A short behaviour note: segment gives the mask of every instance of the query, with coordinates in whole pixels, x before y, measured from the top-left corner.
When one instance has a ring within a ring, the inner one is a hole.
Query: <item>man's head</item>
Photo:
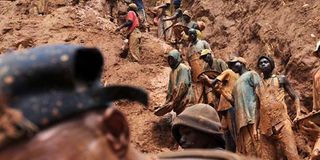
[[[213,60],[212,53],[210,49],[205,49],[201,51],[200,59],[201,58],[202,59],[211,66],[213,62]]]
[[[316,45],[316,46],[314,50],[314,54],[319,57],[320,57],[320,40],[319,40]]]
[[[181,0],[174,0],[173,3],[175,9],[176,9],[180,8],[181,4]]]
[[[257,67],[265,74],[269,74],[272,73],[273,69],[274,71],[275,65],[273,58],[272,58],[268,56],[260,56],[257,63]]]
[[[197,104],[187,108],[180,114],[176,118],[173,122],[172,133],[179,145],[183,148],[225,148],[225,142],[223,137],[223,133],[220,131],[221,125],[219,117],[215,109],[209,105],[205,104]]]
[[[182,60],[180,52],[177,50],[171,50],[168,54],[168,63],[170,67],[170,68],[175,69],[178,67]]]
[[[186,22],[190,22],[191,20],[191,13],[187,10],[186,9],[183,13],[183,18]]]
[[[196,29],[192,28],[190,28],[188,32],[189,37],[189,41],[194,42],[197,40],[197,33]]]
[[[236,57],[231,60],[226,63],[228,63],[228,67],[236,73],[241,73],[242,70],[244,70],[242,69],[246,67],[246,60],[244,58],[240,57]]]
[[[128,11],[137,11],[138,9],[137,5],[134,3],[130,3],[128,7]]]

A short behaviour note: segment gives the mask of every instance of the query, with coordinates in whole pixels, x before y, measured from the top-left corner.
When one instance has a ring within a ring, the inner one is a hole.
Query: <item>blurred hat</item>
[[[191,18],[192,17],[190,12],[187,10],[186,9],[183,13],[183,15],[185,15]]]
[[[129,6],[129,8],[135,11],[137,11],[138,8],[136,4],[134,3],[130,3]]]
[[[234,58],[228,61],[227,63],[233,63],[240,62],[244,64],[245,66],[247,64],[246,60],[242,57],[234,57]]]
[[[201,53],[200,57],[204,56],[208,54],[211,54],[213,52],[209,49],[205,49],[201,51]]]

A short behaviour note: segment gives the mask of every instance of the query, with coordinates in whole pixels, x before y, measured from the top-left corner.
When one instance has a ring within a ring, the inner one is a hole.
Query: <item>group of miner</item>
[[[262,159],[283,159],[294,160],[299,158],[295,137],[292,127],[300,125],[299,131],[313,135],[317,141],[311,154],[311,159],[320,159],[319,135],[316,131],[320,127],[310,117],[320,116],[319,111],[319,94],[320,88],[318,84],[320,71],[315,74],[314,83],[314,104],[313,111],[306,116],[301,113],[299,97],[292,87],[285,75],[278,75],[274,72],[276,65],[273,58],[267,54],[262,54],[256,61],[256,71],[249,68],[245,58],[235,56],[226,61],[215,57],[208,42],[204,38],[202,32],[205,28],[205,23],[201,21],[193,21],[190,11],[183,11],[181,7],[181,0],[163,0],[152,10],[156,15],[154,22],[158,28],[158,37],[173,45],[176,49],[170,51],[167,56],[167,62],[171,69],[166,100],[162,106],[156,108],[155,113],[158,116],[170,115],[172,119],[172,133],[179,145],[183,148],[208,148],[223,149],[248,156],[258,157]],[[138,43],[141,36],[137,36],[139,23],[138,17],[136,13],[138,9],[135,4],[131,3],[128,10],[127,21],[116,30],[118,31],[124,27],[128,27],[129,34],[128,39],[130,56],[135,61],[139,61],[140,52]],[[292,121],[289,116],[285,98],[287,93],[293,102],[290,106],[296,111],[296,116]],[[319,42],[313,52],[319,57]]]
[[[273,58],[267,54],[261,54],[255,61],[255,70],[251,69],[245,58],[239,56],[235,56],[226,61],[215,56],[203,33],[206,25],[204,21],[194,21],[190,11],[181,9],[182,0],[159,0],[154,8],[150,10],[154,17],[153,22],[157,27],[158,38],[162,39],[176,48],[167,53],[167,62],[172,71],[168,76],[169,80],[166,99],[163,105],[155,108],[154,114],[158,116],[169,116],[172,134],[179,146],[184,152],[165,153],[148,159],[180,159],[188,157],[210,159],[251,159],[276,160],[280,159],[295,160],[300,159],[293,128],[297,128],[297,132],[309,135],[311,141],[315,141],[310,157],[311,160],[320,160],[320,69],[315,72],[313,82],[313,110],[305,115],[301,111],[299,97],[290,84],[286,76],[275,72],[276,64]],[[76,46],[60,45],[32,49],[24,54],[25,58],[20,58],[21,64],[29,65],[37,74],[23,70],[24,66],[14,63],[17,55],[2,57],[5,63],[1,71],[0,95],[2,100],[0,123],[0,147],[5,147],[9,141],[20,138],[30,132],[38,132],[42,129],[64,119],[68,116],[98,108],[110,101],[125,98],[138,101],[146,105],[145,94],[136,88],[120,87],[102,87],[97,83],[103,63],[99,50]],[[122,113],[114,108],[108,108],[100,121],[90,124],[103,132],[97,134],[102,137],[105,133],[107,141],[100,141],[96,144],[107,145],[109,159],[146,159],[140,152],[132,150],[127,122]],[[125,21],[118,26],[115,31],[119,32],[126,27],[122,56],[127,57],[130,61],[139,62],[141,58],[141,30],[149,31],[150,27],[147,21],[147,14],[142,0],[125,0],[127,11]],[[116,22],[118,0],[109,0],[109,14],[112,21]],[[79,73],[79,68],[87,65],[99,64],[99,67],[91,67],[96,73]],[[292,107],[296,112],[296,117],[291,120],[288,113],[288,106]],[[320,57],[320,40],[313,51],[314,56]],[[294,103],[287,106],[285,98],[287,93]],[[33,68],[32,62],[38,59],[40,69]],[[31,108],[35,111],[30,112],[30,106],[37,106],[43,104],[42,109]],[[40,6],[47,6],[45,0],[40,0]],[[56,70],[51,68],[53,65],[60,66]],[[28,77],[19,81],[18,77]],[[73,3],[86,3],[80,0]],[[45,92],[52,88],[54,92]],[[49,57],[42,56],[45,52]],[[45,12],[40,7],[39,12]],[[41,70],[46,68],[46,64],[49,70]],[[17,107],[10,108],[11,104]],[[45,78],[51,76],[52,80]],[[26,91],[19,92],[30,89],[30,93]],[[34,82],[43,81],[39,84]]]

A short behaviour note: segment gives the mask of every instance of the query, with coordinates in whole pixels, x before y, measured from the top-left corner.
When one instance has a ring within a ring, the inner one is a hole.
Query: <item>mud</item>
[[[90,0],[84,5],[73,5],[69,2],[64,0],[55,1],[49,0],[47,15],[37,15],[34,10],[34,4],[29,0],[17,0],[15,1],[0,1],[0,53],[4,53],[13,50],[27,48],[42,44],[53,43],[70,43],[98,47],[104,54],[105,68],[102,82],[109,84],[129,84],[142,87],[150,93],[151,101],[149,109],[144,109],[136,104],[130,105],[126,102],[119,102],[115,104],[127,115],[131,127],[132,143],[142,151],[154,153],[169,150],[173,150],[177,148],[169,132],[168,119],[161,119],[153,115],[153,108],[163,103],[165,98],[168,79],[169,69],[166,64],[165,51],[170,50],[170,46],[154,37],[154,26],[150,35],[144,32],[142,40],[142,59],[138,64],[119,57],[120,49],[122,45],[122,35],[114,32],[116,25],[110,21],[104,10],[104,0]],[[312,74],[320,64],[318,59],[310,54],[320,36],[319,12],[320,8],[320,2],[312,0],[270,0],[266,1],[260,0],[252,0],[244,1],[232,0],[228,1],[222,0],[184,0],[183,7],[191,10],[194,15],[193,19],[206,21],[207,26],[203,33],[210,44],[215,56],[226,60],[235,55],[244,56],[247,60],[250,68],[255,69],[256,58],[263,53],[276,57],[276,69],[278,73],[286,74],[293,87],[299,93],[304,113],[312,109]],[[306,157],[310,151],[309,143],[303,135],[296,133],[300,157]],[[145,0],[146,6],[154,6],[155,0]],[[291,109],[289,114],[291,118],[295,117],[295,112]]]

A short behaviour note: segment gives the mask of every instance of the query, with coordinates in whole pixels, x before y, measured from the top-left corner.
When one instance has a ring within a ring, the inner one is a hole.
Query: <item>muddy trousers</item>
[[[141,40],[141,31],[140,33],[139,29],[135,29],[131,34],[130,32],[129,39],[129,59],[132,61],[138,61],[140,60],[141,52],[141,46],[140,48]]]
[[[160,18],[160,19],[158,27],[158,38],[162,39],[166,40],[165,41],[170,39],[171,37],[171,31],[172,29],[167,27],[171,26],[172,22],[170,21],[163,21],[163,18],[165,18],[168,16],[163,16],[161,17]]]
[[[259,143],[254,139],[253,130],[253,124],[248,124],[248,125],[241,128],[237,136],[236,147],[237,145],[237,152],[247,156],[253,156],[258,157],[259,149],[260,151]]]
[[[37,0],[36,3],[37,10],[38,14],[43,14],[47,13],[48,9],[48,0]]]
[[[286,120],[275,126],[280,126],[278,127],[273,127],[272,130],[273,134],[270,136],[261,135],[260,139],[261,151],[260,157],[265,160],[276,160],[281,158],[277,156],[276,144],[279,144],[281,148],[281,151],[285,157],[289,160],[299,160],[299,157],[297,149],[293,131],[292,132],[291,124],[290,120]]]
[[[196,82],[192,84],[192,85],[194,92],[196,103],[204,103],[204,88],[202,83],[200,82]]]
[[[319,160],[320,158],[320,138],[319,136],[315,144],[311,154],[310,160]]]
[[[226,140],[226,148],[227,150],[232,152],[236,152],[236,147],[235,140],[236,136],[235,129],[236,125],[235,124],[235,113],[234,108],[230,108],[230,109],[224,111],[220,111],[219,114],[221,118],[221,122],[222,128],[224,132],[225,142]]]

